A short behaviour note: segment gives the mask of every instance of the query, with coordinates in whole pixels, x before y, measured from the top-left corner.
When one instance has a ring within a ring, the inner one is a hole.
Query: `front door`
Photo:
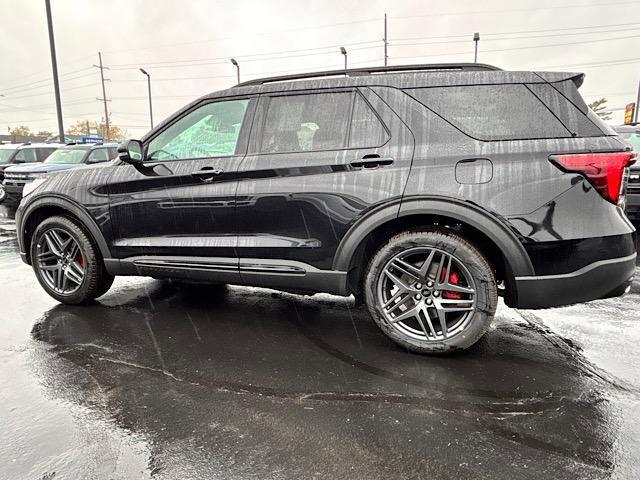
[[[337,89],[325,91],[277,93],[261,96],[257,111],[248,155],[240,165],[237,201],[238,233],[238,254],[240,258],[240,272],[245,283],[257,284],[271,272],[291,272],[315,269],[329,270],[339,243],[357,217],[379,204],[400,198],[407,180],[413,155],[413,139],[410,131],[393,111],[372,91],[366,89]]]
[[[236,241],[234,218],[234,199],[237,181],[235,174],[245,154],[255,99],[247,98],[206,100],[177,116],[175,120],[145,140],[145,163],[140,167],[122,165],[116,169],[110,185],[110,207],[113,235],[112,254],[117,258],[146,257],[136,260],[136,265],[165,265],[169,259],[173,267],[187,270],[213,257],[237,270]]]

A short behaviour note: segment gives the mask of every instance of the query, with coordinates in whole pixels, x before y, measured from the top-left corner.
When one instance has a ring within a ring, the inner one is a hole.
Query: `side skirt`
[[[151,256],[139,256],[122,259],[104,259],[107,271],[112,275],[150,276],[156,278],[174,278],[198,281],[208,281],[218,283],[228,283],[260,287],[307,292],[322,292],[340,295],[348,295],[347,282],[347,272],[330,270],[321,270],[305,263],[278,259],[242,259],[215,257]]]

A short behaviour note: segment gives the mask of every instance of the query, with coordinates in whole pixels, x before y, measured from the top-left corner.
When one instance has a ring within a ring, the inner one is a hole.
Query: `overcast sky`
[[[137,68],[144,67],[152,76],[154,118],[156,123],[196,97],[235,84],[235,70],[228,59],[234,56],[240,63],[242,80],[273,74],[342,68],[343,60],[338,47],[346,46],[350,66],[381,65],[383,61],[383,15],[388,14],[390,64],[473,61],[473,32],[480,32],[479,61],[508,69],[525,69],[579,71],[587,73],[581,92],[588,102],[605,95],[611,108],[620,108],[635,100],[640,74],[640,0],[566,0],[456,1],[440,2],[412,0],[262,0],[210,1],[206,0],[51,0],[61,85],[65,128],[79,120],[99,120],[104,116],[98,70],[91,65],[98,63],[98,51],[102,52],[109,80],[106,87],[112,122],[125,128],[133,138],[143,136],[149,125],[146,79]],[[0,0],[0,133],[7,133],[7,128],[25,124],[33,130],[57,130],[44,0]],[[622,123],[622,111],[613,113],[613,123]]]

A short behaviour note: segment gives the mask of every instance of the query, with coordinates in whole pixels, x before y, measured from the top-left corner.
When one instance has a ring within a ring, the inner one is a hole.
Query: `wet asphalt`
[[[19,261],[12,212],[0,205],[0,479],[353,479],[511,479],[640,478],[640,278],[636,279],[628,296],[565,308],[540,311],[516,311],[501,305],[489,333],[469,351],[440,359],[409,353],[392,344],[352,300],[324,295],[305,297],[262,289],[192,285],[134,277],[117,279],[109,293],[88,307],[62,306],[42,292],[30,268]]]

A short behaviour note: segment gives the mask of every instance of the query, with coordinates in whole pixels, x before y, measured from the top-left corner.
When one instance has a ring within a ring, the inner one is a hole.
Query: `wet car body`
[[[144,147],[188,113],[206,104],[232,99],[246,99],[248,104],[235,155],[181,160],[170,159],[138,165],[121,162],[54,175],[21,204],[16,216],[22,258],[30,263],[28,245],[36,223],[49,215],[68,212],[80,221],[96,240],[108,272],[115,275],[137,274],[250,285],[310,292],[321,291],[343,295],[358,293],[369,244],[382,236],[427,223],[448,226],[462,232],[483,248],[505,285],[505,303],[522,308],[542,308],[622,294],[630,283],[635,267],[635,230],[620,206],[606,200],[581,173],[562,171],[549,156],[590,152],[626,152],[629,148],[581,103],[576,87],[582,83],[581,73],[509,72],[481,68],[476,70],[415,72],[242,85],[201,98],[162,123],[143,139]],[[345,93],[362,98],[384,125],[387,140],[378,146],[297,153],[263,154],[256,143],[269,101],[276,96],[316,92]],[[555,138],[502,139],[499,134],[481,141],[463,132],[459,125],[446,120],[430,102],[431,88],[496,86],[498,92],[536,91],[542,104],[552,102],[546,96],[566,98],[566,111],[558,112],[562,134]]]

